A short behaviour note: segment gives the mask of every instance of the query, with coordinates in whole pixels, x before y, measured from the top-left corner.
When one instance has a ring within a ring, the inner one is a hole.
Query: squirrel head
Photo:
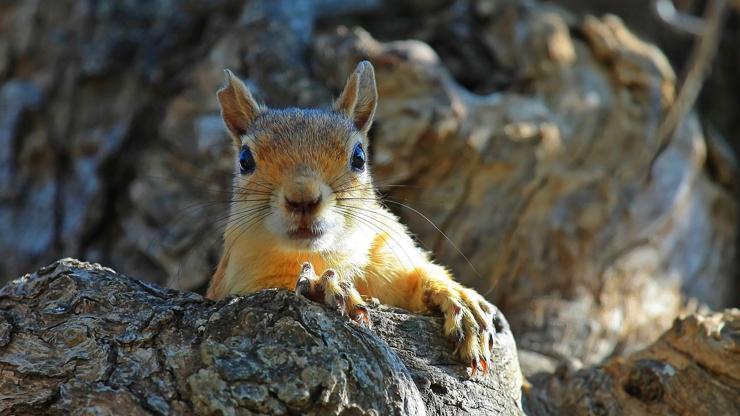
[[[368,141],[367,133],[372,123],[377,101],[377,93],[373,67],[368,61],[362,61],[347,80],[343,91],[331,109],[269,109],[257,103],[244,83],[226,69],[226,86],[217,92],[222,117],[237,150],[231,214],[226,233],[237,235],[259,235],[261,239],[271,237],[286,250],[307,251],[329,250],[354,231],[367,215],[362,213],[363,207],[367,208],[376,202],[367,160]],[[268,236],[261,234],[259,229],[267,230]]]

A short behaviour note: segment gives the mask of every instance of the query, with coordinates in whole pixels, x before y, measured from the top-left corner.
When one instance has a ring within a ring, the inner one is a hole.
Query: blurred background
[[[223,68],[233,69],[270,107],[329,105],[358,60],[369,59],[376,66],[380,97],[377,121],[371,133],[371,162],[385,199],[443,264],[449,265],[462,282],[483,292],[506,312],[521,346],[546,361],[568,356],[575,364],[594,362],[645,344],[683,311],[738,305],[737,236],[740,76],[740,28],[736,2],[720,0],[624,1],[430,0],[118,0],[0,0],[0,281],[9,281],[66,255],[100,263],[124,273],[174,288],[203,291],[218,259],[234,155],[218,112],[215,93],[223,81]],[[445,232],[446,239],[420,213]]]

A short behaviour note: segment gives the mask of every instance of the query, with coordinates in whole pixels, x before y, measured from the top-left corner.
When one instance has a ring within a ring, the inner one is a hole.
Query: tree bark
[[[522,380],[514,340],[504,316],[497,312],[493,367],[490,373],[469,378],[467,367],[453,360],[451,342],[441,336],[441,318],[414,315],[402,310],[379,306],[371,307],[372,329],[362,328],[320,305],[285,290],[266,290],[252,295],[213,302],[193,293],[170,290],[124,276],[98,265],[65,259],[11,282],[0,291],[0,414],[214,414],[469,415],[522,414]],[[601,365],[574,371],[564,366],[551,373],[538,373],[524,389],[524,412],[533,415],[728,415],[740,412],[740,309],[702,316],[694,315],[676,320],[672,328],[650,347],[624,358],[614,358]]]
[[[526,409],[529,415],[546,415],[557,414],[578,416],[593,415],[674,415],[679,414],[705,416],[740,414],[740,309],[729,309],[724,312],[690,316],[677,319],[671,328],[649,347],[630,356],[610,359],[602,365],[571,372],[564,368],[554,374],[541,374],[532,379],[533,386],[527,394]]]
[[[374,330],[363,329],[320,305],[286,290],[266,290],[250,296],[231,298],[215,303],[196,294],[168,290],[121,275],[102,266],[66,259],[9,283],[0,292],[0,414],[225,414],[405,415],[520,414],[521,379],[514,340],[504,316],[497,313],[493,368],[489,374],[469,378],[467,368],[452,358],[453,344],[441,336],[441,318],[415,315],[386,307],[373,307],[371,313]]]

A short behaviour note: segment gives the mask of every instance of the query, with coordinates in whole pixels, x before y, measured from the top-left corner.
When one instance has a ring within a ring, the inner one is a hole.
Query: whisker
[[[339,206],[338,210],[349,217],[361,222],[370,227],[380,234],[385,234],[401,249],[411,265],[415,267],[416,263],[405,249],[403,244],[399,244],[399,242],[393,235],[394,230],[384,226],[385,225],[372,218],[367,216],[363,216],[361,212],[357,211],[353,211],[349,206]],[[392,245],[388,245],[399,262],[402,262]],[[408,236],[397,233],[402,238],[408,238]],[[383,242],[387,243],[387,240],[381,235],[381,238],[384,238]]]
[[[417,214],[433,227],[456,251],[465,261],[478,278],[483,278],[469,259],[457,246],[437,225],[421,212],[410,206],[400,202],[389,199],[384,199],[383,201],[408,209]],[[373,201],[373,198],[365,198],[356,197],[352,198],[336,198],[336,201],[358,200],[363,201]]]
[[[252,180],[248,183],[260,186],[261,186],[264,191],[269,193],[273,193],[274,187],[270,186],[270,184],[268,183],[256,180]]]
[[[329,187],[334,188],[334,185],[335,187],[337,181],[346,177],[352,172],[349,171],[344,171],[344,172],[336,177],[336,178],[329,182]]]
[[[176,215],[181,213],[185,214],[192,210],[198,209],[202,209],[213,206],[224,204],[228,204],[250,202],[266,202],[270,200],[269,198],[263,198],[261,199],[242,199],[220,200],[203,202],[195,203],[188,205],[180,209],[176,214]]]
[[[335,192],[339,193],[350,192],[356,190],[377,190],[380,188],[399,188],[420,189],[424,188],[420,186],[397,184],[379,184],[375,183],[373,184],[360,184],[356,186],[352,187],[339,187],[333,188]]]
[[[333,189],[342,189],[346,187],[351,184],[355,179],[354,177],[350,175],[347,179],[340,183],[331,183],[329,186]],[[347,174],[343,175],[344,176]]]
[[[232,239],[232,243],[227,247],[225,245],[222,256],[230,256],[232,250],[242,234],[254,226],[262,222],[274,212],[270,208],[266,213],[252,220],[248,225],[244,226],[240,226],[241,230],[237,236]],[[237,271],[237,275],[242,275],[247,269],[251,265],[247,264],[239,270]],[[299,271],[296,271],[296,279],[297,279]]]
[[[270,209],[269,204],[263,205],[243,210],[237,212],[231,213],[225,218],[226,222],[224,225],[231,228],[237,228],[244,223],[249,221],[253,218]]]
[[[214,225],[216,225],[219,227],[226,226],[230,224],[236,224],[248,215],[256,213],[261,211],[264,209],[270,207],[266,205],[262,205],[245,209],[237,210],[239,211],[230,212],[225,216],[219,218],[214,221]]]
[[[400,203],[401,200],[407,203],[413,203],[430,207],[435,204],[415,201],[411,201],[407,199],[403,199],[395,197],[393,198],[383,195],[377,195],[375,198],[371,197],[336,197],[335,200],[338,201],[350,201],[354,200],[361,201],[376,201],[381,204],[388,201]]]
[[[397,205],[408,209],[417,214],[421,217],[439,232],[447,241],[467,263],[474,272],[479,279],[483,278],[468,258],[446,234],[432,221],[422,213],[414,208],[402,203],[395,201],[390,200],[386,202],[392,203]]]
[[[151,179],[159,180],[171,183],[186,185],[187,186],[188,184],[182,181],[176,180],[177,179],[147,174],[144,174],[143,177]],[[229,190],[207,188],[203,190],[217,194],[229,194],[233,193]],[[208,184],[213,186],[213,181],[208,180],[199,178],[196,176],[188,177],[188,180],[193,180]]]
[[[245,232],[271,215],[273,212],[269,206],[267,211],[257,215],[252,218],[246,222],[241,222],[233,227],[241,230],[232,240],[232,244],[228,247],[224,247],[224,256],[229,255],[234,245]]]

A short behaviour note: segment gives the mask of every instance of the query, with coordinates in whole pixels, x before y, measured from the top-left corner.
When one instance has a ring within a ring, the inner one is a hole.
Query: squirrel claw
[[[320,277],[316,275],[312,265],[308,263],[304,263],[301,269],[295,289],[296,293],[316,302],[321,303],[336,311],[342,315],[350,318],[350,320],[361,326],[371,328],[371,322],[369,318],[369,312],[362,298],[359,293],[351,282],[340,279],[338,273],[331,269],[326,270]]]
[[[490,373],[493,367],[492,363],[493,351],[495,344],[494,338],[496,329],[494,323],[496,308],[485,300],[481,295],[470,289],[454,288],[441,291],[430,297],[427,307],[431,309],[438,309],[442,311],[445,319],[444,328],[445,334],[453,340],[455,344],[454,355],[464,363],[467,363],[471,371],[470,376],[475,376],[480,372],[485,375]]]
[[[367,308],[363,305],[357,305],[354,313],[352,317],[352,320],[359,325],[364,327],[371,328],[372,326],[369,316],[369,312]]]
[[[475,359],[470,362],[471,376],[472,377],[476,375],[478,370],[478,364],[476,360]]]
[[[295,290],[296,294],[306,297],[308,297],[309,294],[311,289],[311,284],[309,280],[305,277],[304,276],[300,276],[298,281],[296,284]]]

